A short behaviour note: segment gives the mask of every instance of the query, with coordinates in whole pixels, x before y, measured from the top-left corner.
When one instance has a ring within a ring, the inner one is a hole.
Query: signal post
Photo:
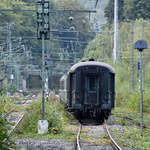
[[[148,48],[146,41],[142,40],[138,40],[134,45],[134,49],[135,49],[139,50],[140,56],[140,62],[138,62],[138,68],[140,72],[140,135],[143,136],[143,50]]]
[[[48,124],[47,120],[43,120],[45,119],[45,96],[44,98],[45,92],[45,62],[44,58],[45,52],[44,54],[45,46],[45,40],[48,40],[50,36],[50,32],[49,15],[49,0],[38,0],[37,3],[37,39],[42,40],[42,120],[39,120],[38,123],[38,132],[39,134],[43,134],[47,132],[48,130]]]

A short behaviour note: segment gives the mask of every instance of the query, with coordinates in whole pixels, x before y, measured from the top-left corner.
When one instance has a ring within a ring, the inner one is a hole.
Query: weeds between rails
[[[104,129],[111,141],[111,147],[112,145],[113,149],[118,150],[122,150],[122,149],[116,142],[112,137],[108,128],[106,124],[106,122],[103,126]],[[77,134],[76,140],[75,143],[75,150],[83,150],[83,148],[81,146],[80,138],[82,127],[83,129],[83,125],[80,124]]]

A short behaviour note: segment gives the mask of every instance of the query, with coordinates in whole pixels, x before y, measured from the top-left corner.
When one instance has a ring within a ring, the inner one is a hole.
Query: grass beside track
[[[65,140],[74,142],[76,138],[77,131],[79,126],[78,121],[74,119],[72,115],[64,110],[64,105],[62,104],[60,104],[59,100],[54,96],[53,96],[47,101],[45,101],[45,119],[48,120],[49,126],[48,132],[47,134],[39,135],[38,132],[38,120],[41,120],[41,98],[38,100],[32,103],[32,105],[27,108],[27,112],[26,115],[17,128],[16,128],[14,133],[12,133],[12,137],[15,139],[31,139],[38,140],[57,139],[63,139]],[[98,144],[101,143],[106,144],[110,143],[110,142],[105,134],[104,135],[99,137],[89,136],[81,135],[81,137],[82,141],[86,143],[86,142],[94,144]],[[86,132],[83,128],[83,131],[81,132]]]
[[[41,98],[37,101],[33,103],[30,107],[27,108],[27,113],[25,117],[21,123],[12,135],[13,138],[19,138],[17,139],[24,138],[33,139],[38,140],[36,139],[44,140],[57,138],[55,139],[65,139],[69,141],[73,141],[75,140],[77,131],[79,126],[77,121],[68,113],[64,110],[64,105],[59,103],[59,101],[56,97],[52,96],[45,104],[45,119],[48,120],[49,124],[49,129],[47,134],[42,135],[38,135],[37,123],[41,118]],[[149,111],[145,111],[144,114],[144,127],[143,132],[144,134],[142,138],[140,135],[140,128],[139,123],[140,125],[139,113],[136,108],[135,110],[127,105],[123,105],[123,103],[119,102],[118,104],[118,101],[114,111],[112,117],[116,125],[117,124],[122,125],[122,130],[116,129],[111,130],[112,134],[117,134],[117,136],[113,137],[116,141],[121,147],[127,147],[134,148],[142,150],[150,150],[150,118]],[[107,135],[103,134],[101,137],[97,138],[90,136],[81,135],[81,139],[85,142],[96,144],[101,143],[105,144],[109,144],[111,140],[108,140]],[[82,132],[87,132],[83,130]],[[119,108],[118,105],[119,105],[121,106]]]
[[[142,150],[150,150],[150,114],[148,113],[144,113],[143,124],[143,136],[140,135],[140,122],[139,113],[135,111],[131,111],[130,109],[123,107],[116,107],[114,111],[113,120],[119,124],[123,125],[122,126],[122,130],[116,129],[111,130],[112,134],[114,133],[114,138],[118,143],[120,145],[123,147],[127,147],[134,148]]]
[[[45,101],[45,120],[47,120],[49,124],[48,131],[48,133],[47,134],[39,135],[38,132],[38,120],[41,120],[42,116],[41,103],[41,98],[40,98],[36,101],[33,102],[26,110],[27,112],[24,118],[19,125],[15,130],[15,131],[12,135],[12,137],[21,139],[20,138],[39,139],[48,139],[61,138],[70,140],[74,140],[76,134],[75,132],[77,127],[74,125],[71,129],[66,125],[69,124],[71,121],[73,124],[77,124],[77,121],[74,120],[73,116],[68,113],[64,110],[64,105],[59,102],[58,98],[52,95],[50,99],[47,101]]]

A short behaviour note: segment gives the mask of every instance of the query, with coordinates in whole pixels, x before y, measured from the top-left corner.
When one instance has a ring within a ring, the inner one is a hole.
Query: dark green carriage
[[[115,73],[113,68],[109,65],[104,63],[92,61],[87,61],[89,62],[83,62],[76,64],[72,67],[68,73],[67,78],[67,109],[75,115],[79,121],[84,120],[93,120],[98,123],[100,124],[105,120],[103,119],[107,119],[110,114],[112,108],[114,108],[115,96]]]

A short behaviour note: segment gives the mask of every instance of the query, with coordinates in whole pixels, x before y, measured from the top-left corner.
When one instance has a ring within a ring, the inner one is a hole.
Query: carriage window
[[[91,91],[95,91],[96,89],[96,77],[89,77],[89,90]]]

